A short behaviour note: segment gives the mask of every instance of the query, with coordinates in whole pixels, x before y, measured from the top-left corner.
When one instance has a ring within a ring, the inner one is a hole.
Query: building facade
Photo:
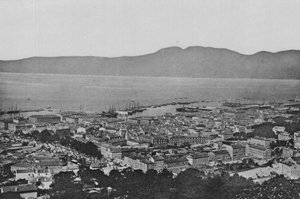
[[[224,146],[226,150],[230,154],[231,160],[235,161],[239,160],[243,160],[241,159],[245,158],[246,152],[246,147],[241,145],[235,144],[231,145],[223,144],[223,148]]]
[[[271,159],[271,151],[270,149],[260,145],[256,145],[250,144],[247,147],[247,154],[248,156],[256,159],[263,160],[267,161]]]
[[[295,132],[294,135],[294,146],[296,149],[300,149],[300,132],[298,131],[299,132]]]
[[[175,145],[177,146],[181,146],[185,144],[186,143],[193,145],[196,144],[205,144],[207,142],[207,138],[203,136],[174,136],[170,138],[169,144],[175,146]]]
[[[203,167],[203,165],[207,165],[209,162],[209,157],[207,153],[200,153],[198,154],[192,154],[187,156],[187,159],[189,163],[192,167],[199,168]]]

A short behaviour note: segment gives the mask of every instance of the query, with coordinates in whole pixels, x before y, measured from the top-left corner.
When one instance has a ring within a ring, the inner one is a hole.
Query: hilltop
[[[94,57],[90,56],[84,57],[77,56],[63,57],[35,57],[18,60],[4,61],[0,61],[0,72],[27,73],[74,74],[112,75],[117,76],[159,76],[182,77],[199,77],[222,78],[247,78],[270,79],[300,79],[300,51],[295,50],[276,52],[278,53],[264,52],[259,52],[252,55],[246,55],[226,49],[221,49],[215,48],[194,46],[184,49],[177,47],[173,47],[165,48],[153,53],[139,56],[128,56],[111,58],[105,57]]]

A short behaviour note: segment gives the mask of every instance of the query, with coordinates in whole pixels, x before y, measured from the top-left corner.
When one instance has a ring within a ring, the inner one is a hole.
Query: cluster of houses
[[[280,146],[281,153],[281,159],[276,159],[270,168],[257,166],[251,172],[242,171],[241,175],[249,176],[253,173],[263,173],[267,175],[273,172],[284,175],[289,178],[294,179],[300,178],[300,155],[298,151],[300,147],[300,132],[288,133],[282,126],[275,126],[273,130],[277,138],[269,138],[258,136],[247,138],[241,136],[241,132],[246,135],[254,130],[250,127],[272,121],[271,115],[279,115],[283,114],[281,109],[265,110],[248,110],[244,111],[232,109],[216,109],[209,111],[198,112],[192,115],[181,113],[176,115],[168,114],[152,117],[105,118],[98,114],[91,114],[71,112],[56,114],[31,115],[26,118],[18,117],[1,120],[0,125],[1,132],[0,139],[1,144],[0,151],[0,174],[5,176],[12,172],[14,180],[24,179],[28,181],[27,185],[1,186],[1,194],[10,191],[19,193],[24,198],[37,198],[36,193],[37,189],[49,189],[54,175],[62,171],[77,171],[79,164],[77,160],[85,159],[92,169],[106,169],[112,165],[111,169],[119,169],[129,167],[146,172],[151,169],[159,171],[167,169],[176,174],[188,168],[196,168],[208,173],[219,169],[220,165],[240,163],[244,159],[252,158],[257,165],[262,165],[274,159],[272,144],[278,141],[289,141],[293,138],[293,146]],[[14,132],[21,131],[25,134],[35,131],[42,132],[45,128],[61,139],[73,139],[82,143],[92,142],[104,158],[100,160],[94,157],[89,157],[57,143],[42,144],[35,140],[27,140],[25,144]],[[74,161],[63,157],[73,157]],[[39,181],[39,187],[34,185]],[[16,141],[20,144],[12,144]]]

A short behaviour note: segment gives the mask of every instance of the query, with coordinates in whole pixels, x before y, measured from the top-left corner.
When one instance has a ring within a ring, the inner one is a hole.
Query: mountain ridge
[[[249,55],[243,54],[223,48],[218,48],[195,46],[191,46],[186,48],[172,47],[164,48],[149,54],[134,56],[108,57],[90,56],[70,56],[48,57],[30,57],[25,59],[0,61],[0,72],[27,73],[75,74],[79,74],[136,76],[154,76],[187,77],[229,78],[244,78],[267,79],[300,79],[300,50],[290,50],[275,52],[262,51]]]

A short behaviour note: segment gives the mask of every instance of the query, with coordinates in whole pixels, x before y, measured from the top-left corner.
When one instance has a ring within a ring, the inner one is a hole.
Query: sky
[[[230,49],[245,54],[252,54],[259,51],[269,51],[274,52],[292,49],[300,50],[300,0],[294,0],[155,0],[0,0],[0,60],[18,59],[35,56],[104,56],[108,57],[141,55],[154,52],[162,48],[173,46],[185,48],[189,46],[204,46]]]

